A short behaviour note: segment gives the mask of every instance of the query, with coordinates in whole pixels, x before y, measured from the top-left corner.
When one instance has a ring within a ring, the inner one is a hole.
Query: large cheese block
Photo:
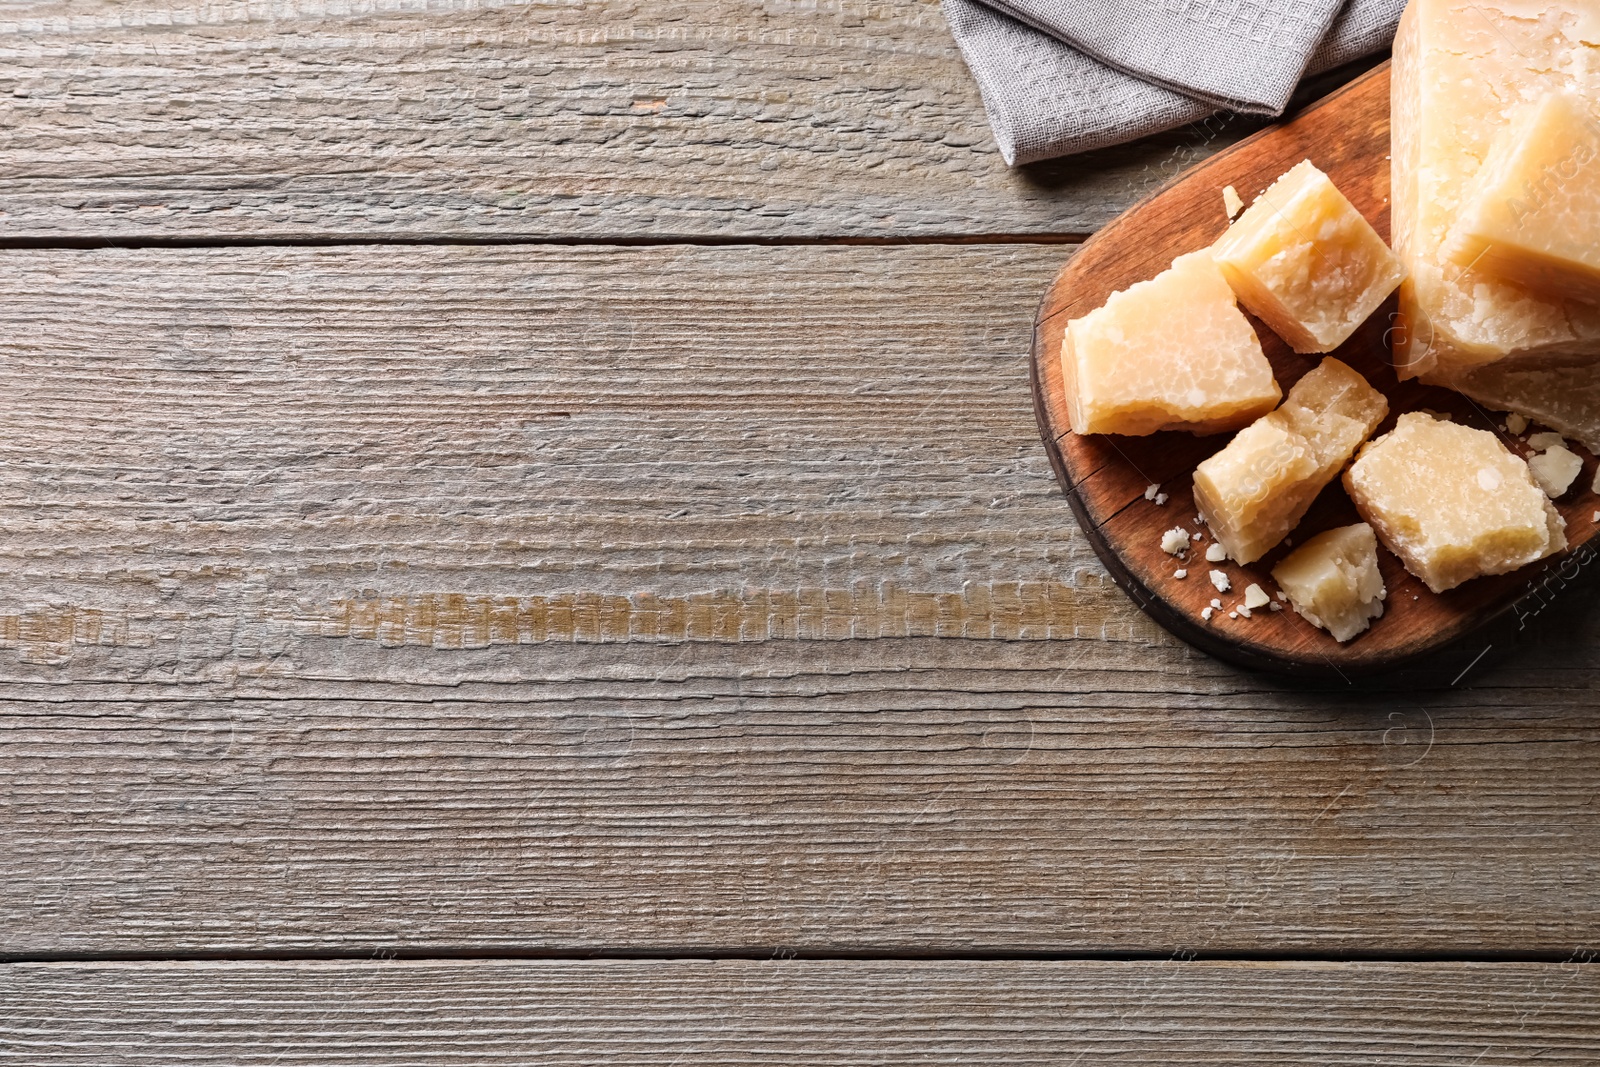
[[[1344,476],[1344,484],[1361,515],[1390,550],[1434,592],[1444,592],[1478,576],[1510,572],[1565,548],[1565,523],[1534,479],[1526,463],[1508,450],[1495,434],[1413,412],[1401,415],[1394,430],[1367,445]]]
[[[1272,409],[1282,395],[1253,328],[1237,306],[1233,293],[1207,250],[1178,257],[1167,271],[1112,295],[1102,307],[1068,323],[1060,357],[1070,425],[1077,434],[1105,433],[1143,436],[1161,430],[1186,430],[1200,435],[1237,429]]]
[[[1341,361],[1330,357],[1295,384],[1282,406],[1245,428],[1221,451],[1199,464],[1194,476],[1194,496],[1198,511],[1230,557],[1240,563],[1250,563],[1264,556],[1297,526],[1318,495],[1334,478],[1386,415],[1388,403],[1363,377]]]
[[[1534,292],[1587,301],[1600,297],[1600,177],[1590,172],[1600,164],[1600,128],[1587,102],[1573,93],[1564,91],[1546,94],[1527,107],[1496,137],[1449,233],[1442,252],[1451,263],[1523,285]]]
[[[1278,178],[1213,245],[1212,253],[1241,303],[1283,338],[1296,353],[1325,353],[1337,348],[1375,311],[1400,282],[1403,270],[1381,237],[1323,172],[1306,159]]]
[[[1526,108],[1554,92],[1571,92],[1584,101],[1600,100],[1600,66],[1592,52],[1600,40],[1600,5],[1593,0],[1560,5],[1524,0],[1412,0],[1402,19],[1395,44],[1392,77],[1392,244],[1408,275],[1398,291],[1403,328],[1395,332],[1397,373],[1443,384],[1474,367],[1535,354],[1576,360],[1600,358],[1600,308],[1541,294],[1482,270],[1463,267],[1446,256],[1443,248],[1493,144]],[[1600,174],[1591,167],[1576,178],[1575,196],[1600,193]]]

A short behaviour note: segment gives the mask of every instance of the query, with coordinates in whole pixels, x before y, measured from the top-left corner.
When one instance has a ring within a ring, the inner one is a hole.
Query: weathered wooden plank
[[[517,0],[43,0],[0,12],[0,90],[7,102],[0,130],[0,176],[7,184],[0,238],[472,237],[877,236],[1087,232],[1192,161],[1245,132],[1248,123],[1213,121],[1139,145],[1018,172],[1007,171],[992,145],[979,97],[933,0],[592,2]]]
[[[19,430],[0,441],[0,681],[238,687],[310,678],[374,679],[405,669],[424,682],[435,667],[422,650],[456,653],[437,681],[517,678],[517,650],[550,642],[655,643],[958,636],[1029,640],[1080,635],[1146,642],[1154,637],[1094,562],[1051,478],[1032,415],[1025,360],[1030,307],[1066,251],[1058,248],[674,248],[281,249],[4,252],[0,286],[0,419]]]
[[[1321,964],[636,961],[466,962],[378,962],[14,965],[0,969],[0,1061],[46,1067],[187,1063],[271,1064],[658,1064],[753,1065],[779,1058],[821,1063],[922,1064],[1382,1064],[1409,1067],[1457,1065],[1592,1064],[1600,1054],[1600,975],[1594,965]]]
[[[1600,737],[1592,694],[1548,659],[1477,688],[1379,698],[1364,693],[1271,691],[1239,680],[1067,666],[1005,642],[950,641],[951,649],[877,651],[889,661],[842,660],[822,642],[785,643],[787,662],[752,660],[737,646],[689,644],[649,662],[631,654],[551,661],[546,679],[506,689],[516,699],[0,703],[1,954],[310,951],[807,951],[1567,952],[1593,944],[1600,904],[1592,873],[1600,863]]]

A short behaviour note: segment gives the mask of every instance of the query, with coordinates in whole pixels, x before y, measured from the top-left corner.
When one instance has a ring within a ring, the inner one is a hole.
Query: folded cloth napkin
[[[1381,50],[1390,44],[1405,0],[1325,0],[975,0],[942,0],[943,9],[967,64],[977,80],[999,149],[1008,164],[1019,164],[1123,142],[1192,122],[1221,110],[1280,114],[1300,79]]]

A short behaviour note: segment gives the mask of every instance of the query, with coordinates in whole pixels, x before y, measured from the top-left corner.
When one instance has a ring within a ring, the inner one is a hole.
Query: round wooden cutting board
[[[1596,462],[1584,452],[1586,467],[1574,489],[1556,503],[1567,521],[1568,552],[1510,574],[1477,579],[1442,595],[1432,593],[1386,550],[1379,551],[1388,594],[1385,614],[1366,632],[1343,646],[1290,609],[1229,618],[1251,582],[1277,593],[1269,571],[1291,549],[1283,545],[1255,564],[1206,563],[1201,541],[1180,561],[1159,547],[1163,532],[1176,526],[1197,530],[1191,475],[1198,463],[1227,444],[1229,434],[1203,437],[1171,432],[1142,437],[1073,434],[1069,428],[1059,360],[1066,322],[1099,307],[1111,293],[1160,273],[1178,255],[1209,246],[1228,226],[1221,189],[1231,184],[1247,204],[1283,172],[1307,157],[1324,171],[1383,236],[1389,234],[1389,66],[1384,64],[1298,114],[1214,156],[1118,217],[1081,247],[1047,291],[1035,320],[1031,371],[1037,417],[1053,467],[1083,529],[1115,579],[1145,611],[1176,635],[1208,653],[1253,668],[1304,676],[1366,677],[1431,654],[1496,621],[1513,624],[1537,613],[1576,578],[1595,554],[1597,498],[1590,490]],[[1390,416],[1376,433],[1387,433],[1399,413],[1424,408],[1449,414],[1459,422],[1497,432],[1516,453],[1527,456],[1529,449],[1471,401],[1453,392],[1396,380],[1388,352],[1395,307],[1392,299],[1334,354],[1361,373],[1390,400]],[[1324,491],[1291,539],[1296,544],[1323,530],[1360,521],[1338,480]],[[1284,393],[1324,357],[1297,355],[1264,325],[1252,319]],[[1213,567],[1227,572],[1233,588],[1220,594],[1206,577]],[[1145,498],[1153,483],[1168,497],[1164,506]],[[1215,597],[1225,606],[1208,621],[1201,614]]]

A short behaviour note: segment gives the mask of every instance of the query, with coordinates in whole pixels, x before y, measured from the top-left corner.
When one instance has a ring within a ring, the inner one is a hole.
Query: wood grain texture
[[[1248,199],[1307,157],[1325,172],[1382,235],[1389,232],[1389,78],[1386,64],[1294,118],[1215,156],[1101,231],[1065,266],[1043,301],[1036,321],[1033,378],[1041,428],[1064,488],[1096,550],[1140,606],[1178,635],[1209,652],[1259,669],[1336,678],[1376,674],[1465,639],[1498,622],[1515,627],[1523,613],[1588,576],[1600,527],[1600,497],[1588,490],[1596,468],[1591,457],[1575,489],[1556,504],[1566,522],[1569,551],[1505,575],[1480,578],[1441,595],[1433,593],[1385,549],[1379,555],[1388,594],[1385,615],[1354,640],[1343,645],[1292,611],[1233,615],[1250,584],[1275,592],[1271,570],[1290,551],[1287,542],[1251,565],[1219,564],[1233,588],[1221,595],[1208,580],[1199,542],[1180,561],[1161,549],[1162,533],[1178,524],[1197,532],[1192,476],[1197,463],[1221,449],[1231,436],[1160,433],[1141,438],[1071,433],[1060,364],[1065,323],[1103,304],[1108,295],[1164,270],[1174,257],[1210,245],[1227,226],[1218,189],[1233,184]],[[1389,415],[1375,433],[1387,433],[1401,413],[1418,410],[1446,411],[1458,422],[1497,433],[1520,455],[1533,453],[1470,400],[1451,391],[1396,380],[1390,356],[1391,301],[1332,354],[1358,371],[1389,400]],[[1362,520],[1337,479],[1293,532],[1292,542]],[[1295,354],[1272,330],[1258,323],[1256,329],[1284,392],[1324,357]],[[1171,498],[1163,508],[1143,499],[1152,481]],[[1208,622],[1202,614],[1216,598],[1223,605]],[[1173,576],[1182,567],[1191,578]]]
[[[6,252],[0,278],[0,409],[17,432],[0,441],[0,681],[43,685],[57,695],[251,690],[316,679],[516,680],[518,651],[549,642],[652,643],[965,637],[1033,641],[1079,636],[1148,643],[1156,630],[1120,602],[1056,491],[1031,418],[1025,373],[1029,307],[1068,249],[1016,248],[282,249]]]
[[[0,971],[0,1063],[47,1067],[190,1063],[246,1065],[411,1063],[418,1064],[768,1064],[776,1058],[855,1064],[1195,1064],[1282,1065],[1382,1064],[1403,1067],[1593,1063],[1600,1056],[1599,969],[1592,965],[1318,964],[855,962],[470,962],[12,965]]]
[[[1594,627],[1473,687],[1399,697],[1335,691],[1279,692],[1129,649],[1117,656],[1011,642],[779,642],[764,646],[535,646],[517,662],[544,675],[488,696],[479,685],[407,700],[57,701],[0,703],[0,816],[8,845],[0,857],[0,954],[316,952],[862,951],[1569,952],[1593,944],[1600,904],[1592,874],[1600,860],[1600,735],[1587,674],[1569,667],[1578,647],[1596,645]]]
[[[992,145],[978,94],[933,0],[599,2],[553,3],[540,0],[187,0],[45,0],[0,11],[0,82],[7,118],[0,130],[0,177],[7,183],[0,239],[361,238],[887,237],[960,234],[1083,234],[1252,124],[1215,120],[1140,144],[1017,171],[1006,169]]]

